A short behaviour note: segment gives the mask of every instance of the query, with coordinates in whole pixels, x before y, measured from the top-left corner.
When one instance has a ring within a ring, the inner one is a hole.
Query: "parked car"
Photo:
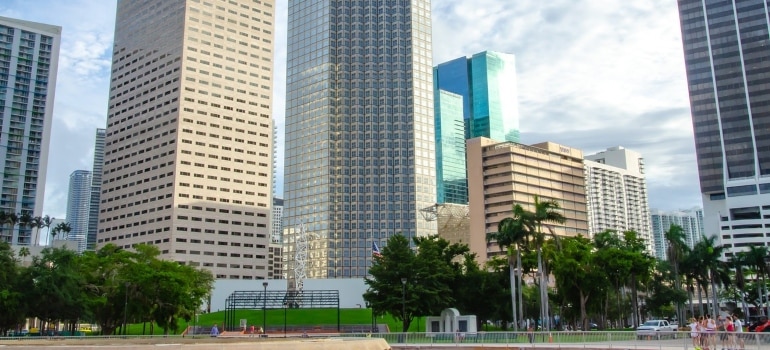
[[[676,340],[677,334],[677,329],[675,325],[671,325],[667,320],[648,320],[643,324],[637,327],[636,332],[637,339],[643,339],[646,337],[654,337],[659,339],[663,336],[670,336]]]

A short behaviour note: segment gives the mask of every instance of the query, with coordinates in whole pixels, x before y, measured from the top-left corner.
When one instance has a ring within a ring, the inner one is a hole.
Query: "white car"
[[[647,337],[654,337],[659,339],[663,336],[670,336],[675,339],[677,336],[677,327],[671,324],[666,320],[648,320],[643,324],[637,327],[636,331],[637,339],[643,339]]]

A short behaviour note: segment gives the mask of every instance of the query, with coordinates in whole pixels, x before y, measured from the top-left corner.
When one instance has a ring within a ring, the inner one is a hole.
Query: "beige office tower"
[[[556,235],[566,236],[587,235],[588,231],[585,179],[582,151],[577,149],[550,142],[539,143],[529,146],[512,142],[501,142],[482,137],[467,140],[467,156],[470,220],[472,236],[470,243],[471,251],[482,257],[489,257],[499,254],[499,248],[494,244],[488,246],[485,239],[487,233],[496,232],[500,221],[511,216],[513,204],[520,204],[527,210],[533,210],[534,196],[539,196],[540,200],[555,200],[561,207],[560,211],[566,218],[566,223],[550,225]]]
[[[156,244],[165,259],[210,269],[216,278],[239,279],[267,279],[271,199],[273,127],[271,118],[273,67],[274,0],[118,0],[117,13],[97,244],[113,243],[126,249],[139,244]]]

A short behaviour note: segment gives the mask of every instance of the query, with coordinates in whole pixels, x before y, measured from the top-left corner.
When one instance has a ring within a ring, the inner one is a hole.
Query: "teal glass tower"
[[[465,139],[484,137],[501,141],[519,142],[519,119],[514,55],[489,51],[474,54],[471,58],[462,57],[440,64],[433,69],[434,77],[434,98],[436,149],[437,203],[468,204],[465,147]]]
[[[468,204],[466,169],[465,144],[464,134],[465,130],[463,116],[463,99],[460,95],[439,89],[434,86],[435,90],[434,102],[437,168],[436,166],[437,188],[437,203],[445,203]]]
[[[434,77],[435,95],[440,89],[460,95],[463,99],[463,118],[465,122],[465,138],[485,137],[501,141],[520,142],[518,103],[516,82],[515,55],[490,51],[485,51],[474,55],[470,58],[462,57],[440,64],[434,68]]]

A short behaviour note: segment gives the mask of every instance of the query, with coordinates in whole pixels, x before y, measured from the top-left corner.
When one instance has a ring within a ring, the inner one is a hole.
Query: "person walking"
[[[212,328],[211,327],[210,336],[213,337],[218,337],[219,333],[219,331],[217,325],[218,324],[214,324]]]
[[[256,326],[252,325],[251,324],[249,337],[253,337],[255,333],[255,327]]]
[[[696,320],[695,318],[690,318],[688,326],[689,326],[691,332],[690,334],[692,339],[692,343],[695,349],[700,347],[700,341],[699,324]]]
[[[743,324],[739,317],[737,315],[733,315],[733,322],[736,334],[735,340],[736,342],[736,348],[743,349],[745,349],[745,343],[743,337]]]

